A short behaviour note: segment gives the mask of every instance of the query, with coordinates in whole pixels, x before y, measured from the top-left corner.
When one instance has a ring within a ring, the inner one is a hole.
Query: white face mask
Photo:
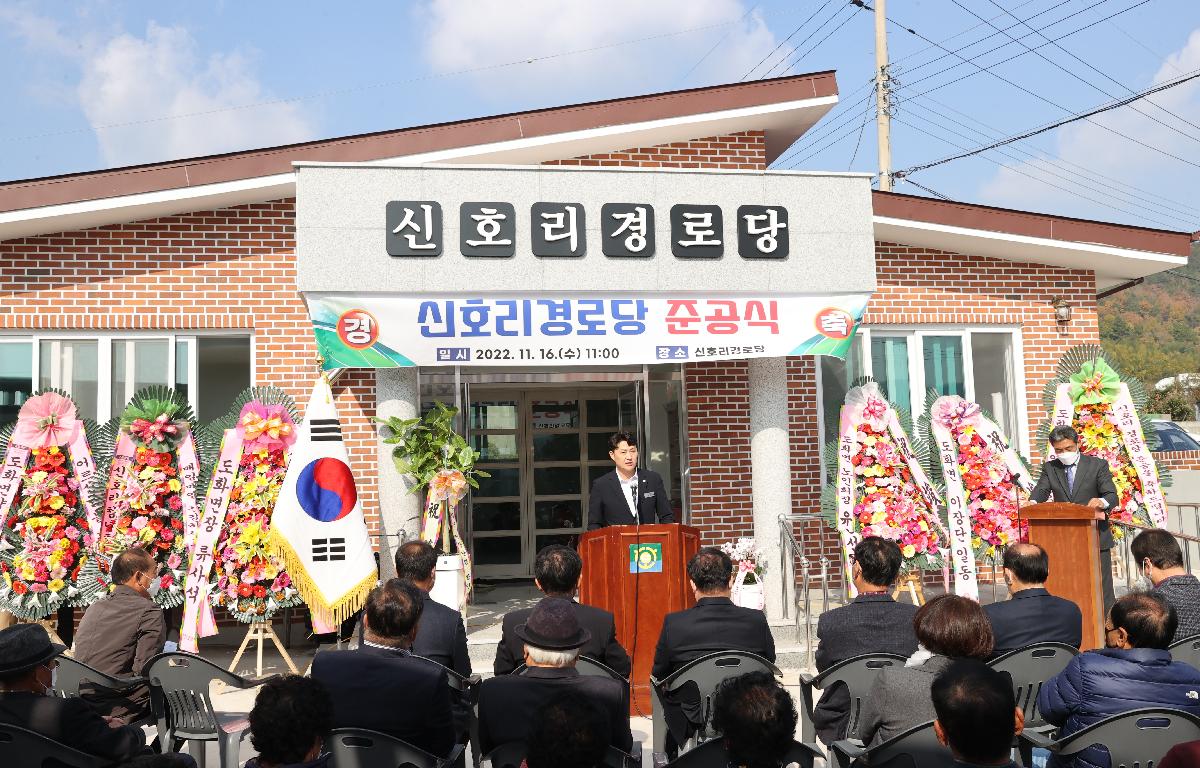
[[[1067,452],[1065,451],[1056,453],[1056,458],[1063,464],[1068,466],[1073,465],[1078,461],[1079,456],[1079,452]]]
[[[151,599],[154,600],[161,589],[160,579],[156,576],[151,577],[147,586],[147,591]]]
[[[1132,590],[1139,592],[1149,592],[1154,588],[1154,584],[1144,566],[1139,571],[1139,575],[1132,585]]]

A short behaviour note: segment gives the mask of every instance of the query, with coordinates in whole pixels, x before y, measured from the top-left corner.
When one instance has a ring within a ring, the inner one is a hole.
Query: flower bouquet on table
[[[202,431],[202,444],[207,455],[217,456],[205,500],[194,555],[188,575],[187,591],[190,601],[193,584],[216,607],[222,607],[244,623],[267,621],[280,609],[303,604],[281,560],[267,547],[271,519],[287,470],[291,447],[296,440],[298,415],[293,399],[276,387],[249,388],[238,397],[228,415],[209,424]]]
[[[995,560],[1007,545],[1025,539],[1028,527],[1019,521],[1019,509],[1032,489],[1031,472],[1026,462],[1010,445],[1008,440],[992,418],[977,404],[956,395],[942,396],[930,390],[919,426],[922,433],[931,477],[944,482],[946,515],[955,571],[955,593],[978,599],[976,560]]]
[[[55,613],[62,606],[87,606],[107,593],[101,561],[94,554],[101,521],[87,494],[96,474],[88,433],[97,434],[96,424],[78,419],[75,403],[63,391],[43,390],[24,401],[16,422],[0,430],[0,443],[4,446],[3,463],[0,467],[0,576],[0,607],[23,619],[40,620]]]
[[[763,554],[752,537],[740,537],[734,542],[728,542],[719,547],[733,560],[735,577],[732,598],[735,603],[741,606],[762,610],[765,604],[765,596],[763,590],[763,578],[766,568]]]
[[[1110,520],[1162,527],[1166,520],[1166,507],[1162,489],[1170,484],[1169,474],[1158,467],[1151,452],[1158,442],[1148,418],[1141,414],[1149,399],[1139,380],[1123,376],[1108,363],[1100,346],[1086,345],[1070,349],[1059,364],[1057,377],[1046,384],[1043,399],[1051,418],[1039,431],[1040,442],[1047,446],[1048,456],[1054,457],[1053,447],[1048,444],[1047,435],[1054,426],[1072,425],[1080,437],[1079,452],[1104,459],[1108,463],[1118,495],[1118,506],[1109,512]],[[1119,538],[1125,532],[1119,527],[1113,527],[1113,535]]]
[[[902,424],[898,409],[886,399],[874,381],[867,380],[849,391],[842,409],[838,442],[827,449],[830,476],[834,481],[827,485],[822,497],[822,513],[839,534],[848,573],[851,551],[866,536],[878,536],[895,541],[900,548],[905,572],[940,569],[945,563],[949,546],[948,533],[936,513],[941,501],[940,495],[926,475],[908,437],[910,430]]]
[[[184,395],[164,387],[150,387],[137,393],[120,416],[101,429],[101,438],[109,450],[107,464],[100,469],[107,482],[95,484],[94,498],[103,509],[101,548],[110,558],[136,545],[146,550],[159,565],[154,601],[165,609],[183,603],[183,580],[190,544],[199,520],[196,492],[202,474],[191,425],[194,417]]]

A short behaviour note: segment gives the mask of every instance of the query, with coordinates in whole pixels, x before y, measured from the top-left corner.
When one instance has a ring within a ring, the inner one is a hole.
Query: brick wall
[[[1173,470],[1200,470],[1200,451],[1175,451],[1171,452],[1157,452],[1152,455],[1160,467],[1164,467]]]
[[[666,168],[709,168],[763,170],[766,166],[765,132],[760,131],[748,131],[657,146],[629,149],[543,163],[549,165]]]

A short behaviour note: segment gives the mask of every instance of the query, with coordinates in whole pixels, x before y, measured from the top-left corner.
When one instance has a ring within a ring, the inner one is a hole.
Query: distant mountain
[[[1138,377],[1149,387],[1162,378],[1185,372],[1200,372],[1200,243],[1193,243],[1190,265],[1147,278],[1144,283],[1101,300],[1099,306],[1100,333],[1103,345],[1123,373]]]

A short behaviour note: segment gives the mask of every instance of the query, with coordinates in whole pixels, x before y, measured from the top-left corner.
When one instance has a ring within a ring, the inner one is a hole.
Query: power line
[[[860,123],[853,126],[847,131],[830,140],[823,145],[811,151],[806,155],[798,160],[794,160],[787,168],[792,169],[823,152],[827,149],[839,143],[847,138],[864,129],[864,127],[873,117],[873,110],[868,106]]]
[[[830,0],[823,0],[814,12],[797,26],[791,33],[777,44],[771,51],[739,78],[739,82],[745,81],[755,70],[770,58],[818,14],[823,8],[827,6]]]
[[[994,143],[963,154],[954,156],[912,167],[899,173],[905,175],[936,166],[1028,138],[1065,125],[1116,109],[1153,94],[1167,90],[1200,77],[1200,69],[1185,76],[1134,94],[1134,95],[1070,117]],[[1200,169],[1200,164],[1163,152],[1167,155]]]
[[[730,29],[697,61],[680,77],[676,81],[677,86],[683,82],[721,45],[727,40],[734,30]],[[743,23],[761,4],[760,2],[751,7],[738,21],[739,24]]]
[[[908,178],[902,180],[943,200],[949,201],[953,202],[951,198],[936,191],[928,187],[918,183]]]
[[[800,43],[793,52],[784,57],[758,79],[764,79],[770,76],[779,69],[781,65],[785,65],[781,71],[785,72],[804,58],[813,52],[831,36],[842,28],[858,10],[850,5],[844,5]],[[845,8],[851,8],[851,13],[829,32],[805,52],[789,61],[787,60],[808,41],[825,27],[828,23],[833,21]]]

